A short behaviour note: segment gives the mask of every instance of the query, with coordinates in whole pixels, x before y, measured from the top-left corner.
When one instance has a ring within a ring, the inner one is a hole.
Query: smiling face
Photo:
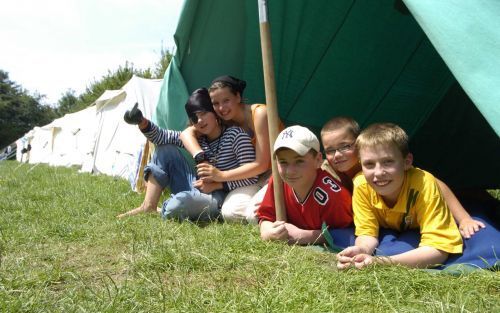
[[[192,124],[193,125],[197,131],[204,135],[208,136],[209,138],[213,137],[217,133],[219,129],[219,125],[217,121],[217,116],[213,113],[211,112],[201,111],[195,113],[197,117],[197,122]]]
[[[235,94],[231,91],[230,87],[224,87],[222,88],[218,88],[210,91],[210,97],[213,103],[213,107],[215,111],[219,117],[226,121],[233,120],[241,115],[242,115],[243,109],[241,102],[241,97],[239,93]]]
[[[336,171],[345,173],[351,177],[351,170],[358,166],[359,161],[356,150],[354,145],[356,138],[347,127],[341,128],[323,133],[321,138],[325,151],[326,157],[330,165]]]
[[[296,193],[302,196],[308,193],[316,178],[316,171],[321,163],[321,154],[317,153],[315,157],[311,151],[302,156],[293,150],[286,148],[281,148],[276,153],[277,165],[278,171],[283,181],[292,187]]]
[[[390,207],[395,205],[404,182],[405,171],[411,167],[413,158],[409,152],[405,158],[397,147],[389,144],[375,146],[368,146],[360,148],[360,159],[363,173],[368,183],[382,198],[386,204]]]

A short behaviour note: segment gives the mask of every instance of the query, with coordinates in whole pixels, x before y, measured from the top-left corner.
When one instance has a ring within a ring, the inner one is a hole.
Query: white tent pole
[[[273,62],[270,29],[267,13],[267,0],[258,0],[261,47],[262,51],[263,68],[266,98],[270,148],[272,154],[274,143],[279,133],[279,118],[277,106],[277,101],[275,85],[274,65]],[[276,219],[282,221],[286,221],[287,217],[283,201],[283,188],[281,179],[278,172],[276,162],[272,159],[272,172],[274,184],[274,194],[276,215]]]

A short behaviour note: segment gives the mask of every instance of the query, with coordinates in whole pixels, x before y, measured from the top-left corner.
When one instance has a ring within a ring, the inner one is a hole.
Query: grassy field
[[[397,267],[372,267],[362,271],[337,272],[334,255],[309,248],[260,241],[256,226],[217,223],[201,226],[186,222],[163,221],[156,215],[146,215],[120,220],[114,218],[117,214],[140,204],[142,196],[131,191],[127,182],[104,176],[81,175],[72,169],[29,165],[6,161],[0,163],[0,312],[7,312],[490,312],[500,312],[500,272],[482,271],[459,277]]]

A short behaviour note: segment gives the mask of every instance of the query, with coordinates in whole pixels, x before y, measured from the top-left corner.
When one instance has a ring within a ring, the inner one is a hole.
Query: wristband
[[[208,161],[208,159],[203,151],[202,151],[198,153],[194,156],[195,163],[197,164],[201,163],[205,161]]]

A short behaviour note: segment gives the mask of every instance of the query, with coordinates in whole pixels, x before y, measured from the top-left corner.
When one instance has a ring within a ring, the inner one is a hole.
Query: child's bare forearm
[[[355,246],[360,247],[363,251],[365,253],[371,255],[375,250],[379,243],[377,238],[376,238],[372,236],[362,235],[357,237],[355,242]]]
[[[321,244],[326,242],[322,234],[322,230],[306,230],[298,228],[294,231],[291,231],[288,227],[289,240],[288,240],[290,244],[308,245],[309,244]]]
[[[180,138],[183,144],[185,149],[192,155],[194,156],[199,152],[203,151],[196,137],[196,130],[191,126],[187,128],[181,133]]]
[[[471,218],[467,211],[465,209],[455,195],[451,190],[445,183],[440,180],[436,178],[438,184],[442,193],[443,197],[451,212],[455,220],[458,224],[465,218]]]
[[[422,268],[433,267],[444,263],[448,257],[448,253],[437,249],[432,247],[427,247],[423,246],[407,252],[400,254],[388,257],[382,257],[378,259],[378,263],[387,264],[398,264],[408,266],[414,268]]]

